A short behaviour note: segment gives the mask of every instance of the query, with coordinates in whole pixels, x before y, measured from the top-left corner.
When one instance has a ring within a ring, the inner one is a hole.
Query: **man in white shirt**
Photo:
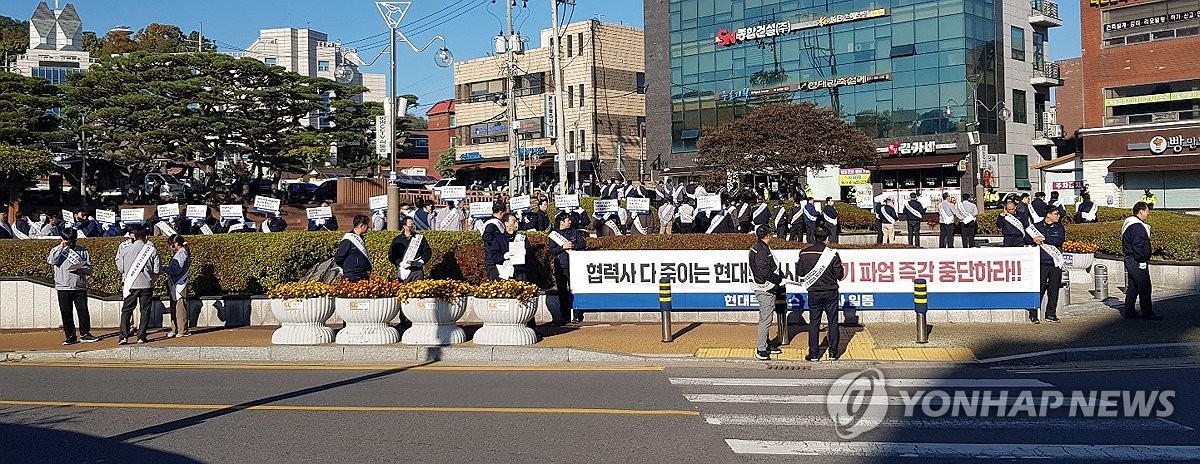
[[[950,196],[949,193],[943,192],[942,197],[942,201],[938,204],[940,231],[939,248],[953,248],[953,242],[956,214],[955,197]]]
[[[974,241],[978,225],[977,220],[978,210],[969,194],[963,194],[961,203],[956,204],[955,215],[962,225],[962,240],[963,248],[970,248],[977,247]]]

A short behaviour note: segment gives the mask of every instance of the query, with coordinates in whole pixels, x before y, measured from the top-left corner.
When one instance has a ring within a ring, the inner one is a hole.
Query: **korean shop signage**
[[[1117,32],[1129,29],[1152,26],[1171,23],[1193,21],[1200,18],[1200,12],[1193,10],[1157,15],[1129,20],[1103,24],[1103,32],[1107,33],[1112,32]]]
[[[1164,102],[1200,99],[1200,90],[1192,90],[1148,95],[1125,97],[1120,97],[1105,99],[1105,106],[1111,107],[1151,103],[1160,103]]]
[[[1155,154],[1163,154],[1169,150],[1176,154],[1182,153],[1185,149],[1190,150],[1196,150],[1200,145],[1200,137],[1192,136],[1175,135],[1171,136],[1159,136],[1152,137],[1149,143],[1143,143],[1129,144],[1126,149],[1130,151],[1148,150]]]
[[[958,148],[958,143],[938,143],[937,141],[930,140],[926,141],[894,142],[885,147],[876,148],[877,153],[885,153],[889,156],[934,154],[940,150],[954,150]]]
[[[722,91],[714,94],[714,99],[721,101],[732,101],[749,98],[786,93],[793,93],[803,91],[811,91],[848,86],[862,85],[882,81],[892,80],[892,72],[882,74],[850,76],[816,81],[812,81],[755,89],[747,88]]]
[[[794,23],[790,21],[784,21],[741,28],[731,31],[727,28],[723,28],[716,34],[715,45],[726,47],[749,41],[789,35],[794,32],[821,27],[827,27],[840,24],[889,16],[889,10],[885,8],[874,9],[821,17],[820,18]]]

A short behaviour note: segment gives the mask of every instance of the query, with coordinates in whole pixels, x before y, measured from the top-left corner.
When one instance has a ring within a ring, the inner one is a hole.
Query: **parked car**
[[[401,175],[403,176],[398,176],[395,182],[400,188],[413,189],[428,189],[432,186],[436,185],[437,179],[431,176],[413,176]]]
[[[143,193],[145,197],[163,201],[180,201],[186,199],[187,190],[187,186],[172,175],[163,173],[147,173],[143,179]]]

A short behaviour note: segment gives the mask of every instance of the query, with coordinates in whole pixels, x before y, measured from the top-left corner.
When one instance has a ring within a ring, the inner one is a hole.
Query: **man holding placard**
[[[510,238],[506,231],[503,219],[506,214],[506,206],[502,203],[492,203],[492,216],[487,219],[482,228],[482,237],[484,245],[486,270],[488,278],[494,280],[501,278],[499,270],[497,266],[503,264],[505,260],[505,255],[508,251]],[[473,215],[476,208],[472,205]]]
[[[321,207],[312,208],[308,208],[306,212],[308,220],[308,231],[334,231],[338,229],[337,221],[328,202],[324,202]]]
[[[402,232],[394,238],[389,249],[388,258],[389,262],[396,266],[399,279],[404,282],[412,282],[424,278],[423,267],[430,259],[432,255],[432,249],[422,235],[416,233],[416,223],[415,218],[405,216],[402,220]]]
[[[128,339],[132,334],[131,330],[133,311],[135,307],[139,308],[139,322],[137,334],[138,343],[145,343],[153,293],[153,282],[162,269],[161,260],[154,246],[148,239],[148,232],[146,228],[139,225],[132,228],[132,240],[118,249],[115,260],[117,267],[123,278],[122,295],[124,299],[121,310],[120,337],[118,344],[123,345],[128,343]]]
[[[93,237],[100,237],[102,234],[99,224],[92,218],[88,216],[85,210],[79,209],[74,212],[75,223],[75,227],[79,236],[84,238]]]
[[[551,324],[562,325],[568,321],[573,322],[582,322],[582,313],[574,314],[573,305],[573,295],[570,290],[569,263],[570,256],[567,252],[571,250],[580,251],[586,250],[586,238],[581,231],[573,227],[571,215],[565,212],[559,212],[555,221],[557,229],[549,234],[549,251],[554,258],[553,262],[555,281],[558,292],[559,306],[559,315]]]

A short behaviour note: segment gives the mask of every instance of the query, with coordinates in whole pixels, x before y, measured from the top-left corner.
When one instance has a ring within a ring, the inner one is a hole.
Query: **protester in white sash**
[[[962,201],[956,204],[955,215],[961,224],[962,238],[962,244],[963,248],[970,248],[977,247],[974,242],[978,226],[977,221],[978,209],[972,200],[971,194],[962,194]]]
[[[921,247],[920,234],[920,228],[924,213],[927,209],[924,204],[920,201],[918,193],[914,192],[909,195],[909,200],[904,204],[903,215],[906,221],[908,245],[915,247]]]
[[[454,201],[446,201],[446,207],[437,210],[435,215],[436,219],[435,226],[435,230],[446,231],[459,231],[463,230],[463,216],[460,210],[456,206]]]
[[[90,319],[86,280],[86,276],[92,275],[93,269],[88,250],[77,244],[77,232],[73,229],[69,228],[63,231],[60,244],[50,251],[46,262],[53,267],[55,286],[65,338],[63,344],[70,345],[80,341],[87,343],[99,341],[90,332]],[[78,315],[79,324],[78,328],[79,338],[76,338],[76,329],[72,307]]]
[[[837,244],[839,240],[840,230],[840,226],[838,222],[839,213],[834,204],[832,197],[827,197],[821,209],[822,214],[822,218],[830,234],[830,243]]]
[[[676,206],[668,200],[663,202],[658,208],[658,214],[660,222],[659,229],[660,234],[673,234],[673,223],[675,219],[676,211]]]
[[[822,315],[827,318],[827,339],[829,350],[829,360],[836,361],[839,357],[839,335],[838,322],[840,305],[839,282],[844,277],[844,271],[840,257],[830,247],[828,230],[822,226],[818,226],[815,232],[816,244],[801,251],[796,267],[797,273],[801,277],[800,288],[807,291],[807,302],[809,310],[809,352],[805,359],[811,362],[820,360],[819,345],[819,332]]]
[[[883,244],[890,244],[895,243],[895,224],[898,220],[896,211],[894,205],[895,201],[893,197],[889,196],[880,208],[880,215],[883,234]]]
[[[415,218],[405,216],[402,220],[401,233],[394,238],[389,249],[388,259],[397,269],[398,278],[404,282],[412,282],[424,278],[423,267],[431,259],[432,253],[431,247],[421,234],[416,233],[416,223]]]
[[[1152,256],[1151,239],[1151,228],[1147,221],[1151,206],[1144,202],[1137,202],[1133,208],[1133,215],[1125,220],[1121,234],[1123,247],[1124,265],[1127,275],[1127,285],[1123,311],[1123,316],[1128,319],[1139,318],[1153,320],[1159,320],[1163,318],[1153,312],[1152,305],[1151,285],[1149,263]],[[1134,306],[1140,299],[1140,314],[1134,311]]]
[[[371,219],[364,215],[356,215],[353,219],[352,231],[345,234],[334,257],[335,264],[341,268],[343,277],[349,281],[354,282],[367,279],[372,271],[372,266],[364,238],[371,225]]]
[[[1081,196],[1082,202],[1078,205],[1075,220],[1078,223],[1092,223],[1097,222],[1098,219],[1099,205],[1091,200],[1090,194],[1084,192]]]
[[[1059,322],[1056,313],[1058,302],[1058,294],[1062,284],[1062,273],[1064,262],[1061,248],[1065,240],[1065,230],[1060,221],[1060,211],[1056,209],[1048,209],[1042,222],[1036,223],[1027,228],[1027,232],[1034,244],[1038,245],[1041,250],[1039,281],[1040,285],[1041,300],[1046,302],[1044,319],[1049,322]],[[1030,322],[1039,323],[1037,309],[1029,313]]]
[[[500,271],[498,266],[504,264],[505,256],[508,252],[510,237],[502,220],[508,211],[505,204],[501,202],[493,203],[493,214],[484,222],[482,236],[484,247],[486,271],[489,279],[494,280],[501,279]]]
[[[1003,238],[1002,247],[1020,247],[1025,246],[1025,226],[1018,217],[1017,205],[1014,201],[1010,200],[1005,203],[1004,207],[1005,211],[998,216],[996,222],[997,227],[1002,233]]]
[[[137,336],[138,343],[146,343],[146,330],[149,322],[153,291],[153,282],[162,269],[161,260],[154,245],[148,241],[148,230],[140,225],[131,226],[132,240],[119,248],[115,259],[117,267],[123,278],[122,294],[124,299],[121,310],[120,333],[118,344],[125,345],[132,334],[131,329],[134,308],[139,308],[139,318]]]
[[[373,230],[386,230],[386,215],[387,213],[383,210],[377,210],[372,212],[370,227]]]
[[[558,292],[559,312],[551,323],[555,325],[563,325],[569,321],[577,323],[583,320],[582,312],[573,312],[573,295],[570,290],[569,255],[569,250],[582,251],[587,249],[586,239],[583,232],[573,227],[571,215],[565,212],[560,212],[555,219],[556,229],[549,234],[548,249],[552,256],[555,281]]]
[[[687,200],[687,201],[679,205],[678,210],[679,232],[686,234],[694,232],[696,215],[695,202],[694,200]]]
[[[938,207],[940,232],[939,248],[953,248],[953,240],[955,232],[955,224],[956,212],[955,197],[950,196],[948,192],[943,192],[942,197],[943,198]]]
[[[526,268],[526,252],[528,248],[525,236],[518,233],[519,227],[519,222],[515,215],[508,213],[503,216],[502,221],[508,242],[503,258],[503,262],[497,266],[501,279],[508,279],[520,281],[527,281]]]
[[[168,243],[174,251],[174,255],[164,269],[167,279],[167,288],[171,303],[169,311],[172,321],[172,327],[166,338],[186,337],[191,335],[189,323],[187,295],[190,282],[190,246],[183,236],[177,234],[169,237]]]

